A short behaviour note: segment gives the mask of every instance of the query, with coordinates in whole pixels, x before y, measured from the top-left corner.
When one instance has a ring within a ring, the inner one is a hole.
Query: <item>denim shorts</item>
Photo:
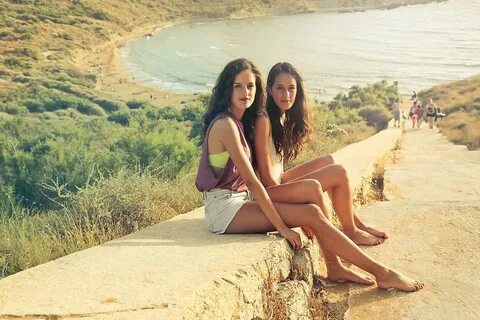
[[[244,191],[234,191],[227,189],[212,189],[212,190],[204,192],[205,215],[209,230],[214,233],[220,234],[224,233],[240,208],[248,201],[252,200],[251,194],[248,190]]]

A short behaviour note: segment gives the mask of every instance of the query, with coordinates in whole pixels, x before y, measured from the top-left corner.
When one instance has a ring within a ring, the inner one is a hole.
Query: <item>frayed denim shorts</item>
[[[214,233],[221,234],[225,232],[231,222],[245,202],[252,200],[251,194],[248,190],[244,191],[234,191],[227,189],[212,189],[212,190],[204,192],[205,215],[209,230]]]

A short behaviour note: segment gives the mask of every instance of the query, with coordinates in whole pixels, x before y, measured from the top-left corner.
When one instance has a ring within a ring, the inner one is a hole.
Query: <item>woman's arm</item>
[[[244,181],[267,218],[279,232],[293,244],[291,239],[292,237],[291,231],[285,224],[276,210],[265,189],[256,176],[248,158],[242,146],[239,131],[232,119],[224,118],[215,122],[210,132],[210,137],[214,139],[218,137],[225,147],[228,152],[231,159],[235,165]]]
[[[270,125],[270,120],[264,115],[259,115],[256,121],[254,135],[254,144],[256,157],[256,161],[258,169],[259,175],[260,180],[265,187],[268,187],[278,185],[278,182],[274,178],[272,173],[273,171],[271,164],[271,158],[275,156],[270,154],[269,145],[270,141],[269,141],[271,132]]]

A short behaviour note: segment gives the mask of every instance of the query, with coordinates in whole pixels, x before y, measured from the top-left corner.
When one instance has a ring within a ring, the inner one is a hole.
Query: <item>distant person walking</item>
[[[428,103],[426,106],[426,116],[429,126],[430,130],[434,128],[434,121],[437,115],[437,107],[431,98],[430,98]]]
[[[394,119],[394,127],[400,127],[400,123],[403,113],[403,108],[398,97],[396,99],[392,106],[391,105],[391,109],[393,113]]]
[[[417,110],[417,101],[414,101],[414,102],[409,111],[409,119],[413,120],[412,121],[412,128],[415,128],[418,119]]]
[[[422,103],[417,103],[417,107],[415,113],[417,115],[417,119],[416,124],[417,129],[419,129],[422,123],[424,115],[424,110],[421,104]]]

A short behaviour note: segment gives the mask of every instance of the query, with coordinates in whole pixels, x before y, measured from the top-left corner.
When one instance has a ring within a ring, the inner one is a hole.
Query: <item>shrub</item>
[[[186,172],[193,167],[197,154],[198,150],[194,144],[188,140],[186,136],[175,130],[170,130],[159,133],[146,133],[129,135],[122,138],[111,148],[120,154],[123,159],[122,163],[126,164],[132,167],[138,166],[143,170],[147,168],[162,173],[166,178],[171,179],[177,176],[181,171]]]
[[[194,105],[189,105],[182,109],[181,112],[182,117],[182,121],[190,121],[195,122],[200,121],[202,117],[205,112],[205,104],[192,104]]]
[[[62,38],[66,40],[73,40],[73,37],[69,34],[65,33],[61,35]]]
[[[29,48],[17,48],[13,50],[12,53],[18,56],[28,57],[33,59],[38,60],[38,53],[35,51]]]
[[[368,125],[373,126],[378,130],[382,130],[387,128],[389,120],[392,118],[392,114],[384,107],[372,106],[366,106],[361,108],[357,113],[366,121]]]
[[[117,112],[108,116],[107,120],[113,122],[117,123],[123,126],[128,126],[130,122],[129,117],[130,119],[130,116],[128,112]]]
[[[7,71],[9,70],[1,69],[0,70],[0,77],[3,78],[7,78],[11,76],[10,72]]]
[[[182,117],[181,112],[178,108],[170,106],[167,106],[162,108],[156,109],[156,112],[158,119],[173,120],[178,120],[176,121],[182,120]]]
[[[5,40],[6,40],[15,34],[13,34],[13,33],[7,30],[0,30],[0,39]]]
[[[107,114],[106,113],[102,108],[97,105],[87,102],[83,102],[85,103],[82,103],[77,106],[77,110],[81,113],[87,115],[100,116],[104,116]]]
[[[98,99],[93,99],[92,103],[93,102],[102,107],[105,111],[110,112],[114,112],[127,109],[127,107],[125,103],[107,99],[100,99],[96,98]]]
[[[8,104],[4,105],[0,105],[0,111],[13,115],[21,115],[28,114],[29,112],[28,108],[24,106],[20,105]]]
[[[37,113],[45,111],[45,109],[44,104],[40,101],[35,100],[31,99],[29,99],[25,101],[24,100],[23,104],[28,110],[30,112]]]
[[[348,94],[341,93],[337,94],[334,98],[328,105],[329,108],[334,110],[346,107],[352,109],[358,109],[364,106],[371,105],[386,106],[390,106],[399,95],[398,92],[398,88],[395,84],[389,85],[385,80],[383,81],[368,85],[363,88],[357,85],[351,87]]]
[[[18,58],[14,57],[12,57],[4,59],[3,63],[7,66],[17,68],[25,68],[30,69],[32,66],[32,64],[28,62]]]
[[[131,100],[126,103],[128,107],[128,108],[133,109],[142,109],[150,107],[152,107],[153,106],[149,103],[145,101]]]

